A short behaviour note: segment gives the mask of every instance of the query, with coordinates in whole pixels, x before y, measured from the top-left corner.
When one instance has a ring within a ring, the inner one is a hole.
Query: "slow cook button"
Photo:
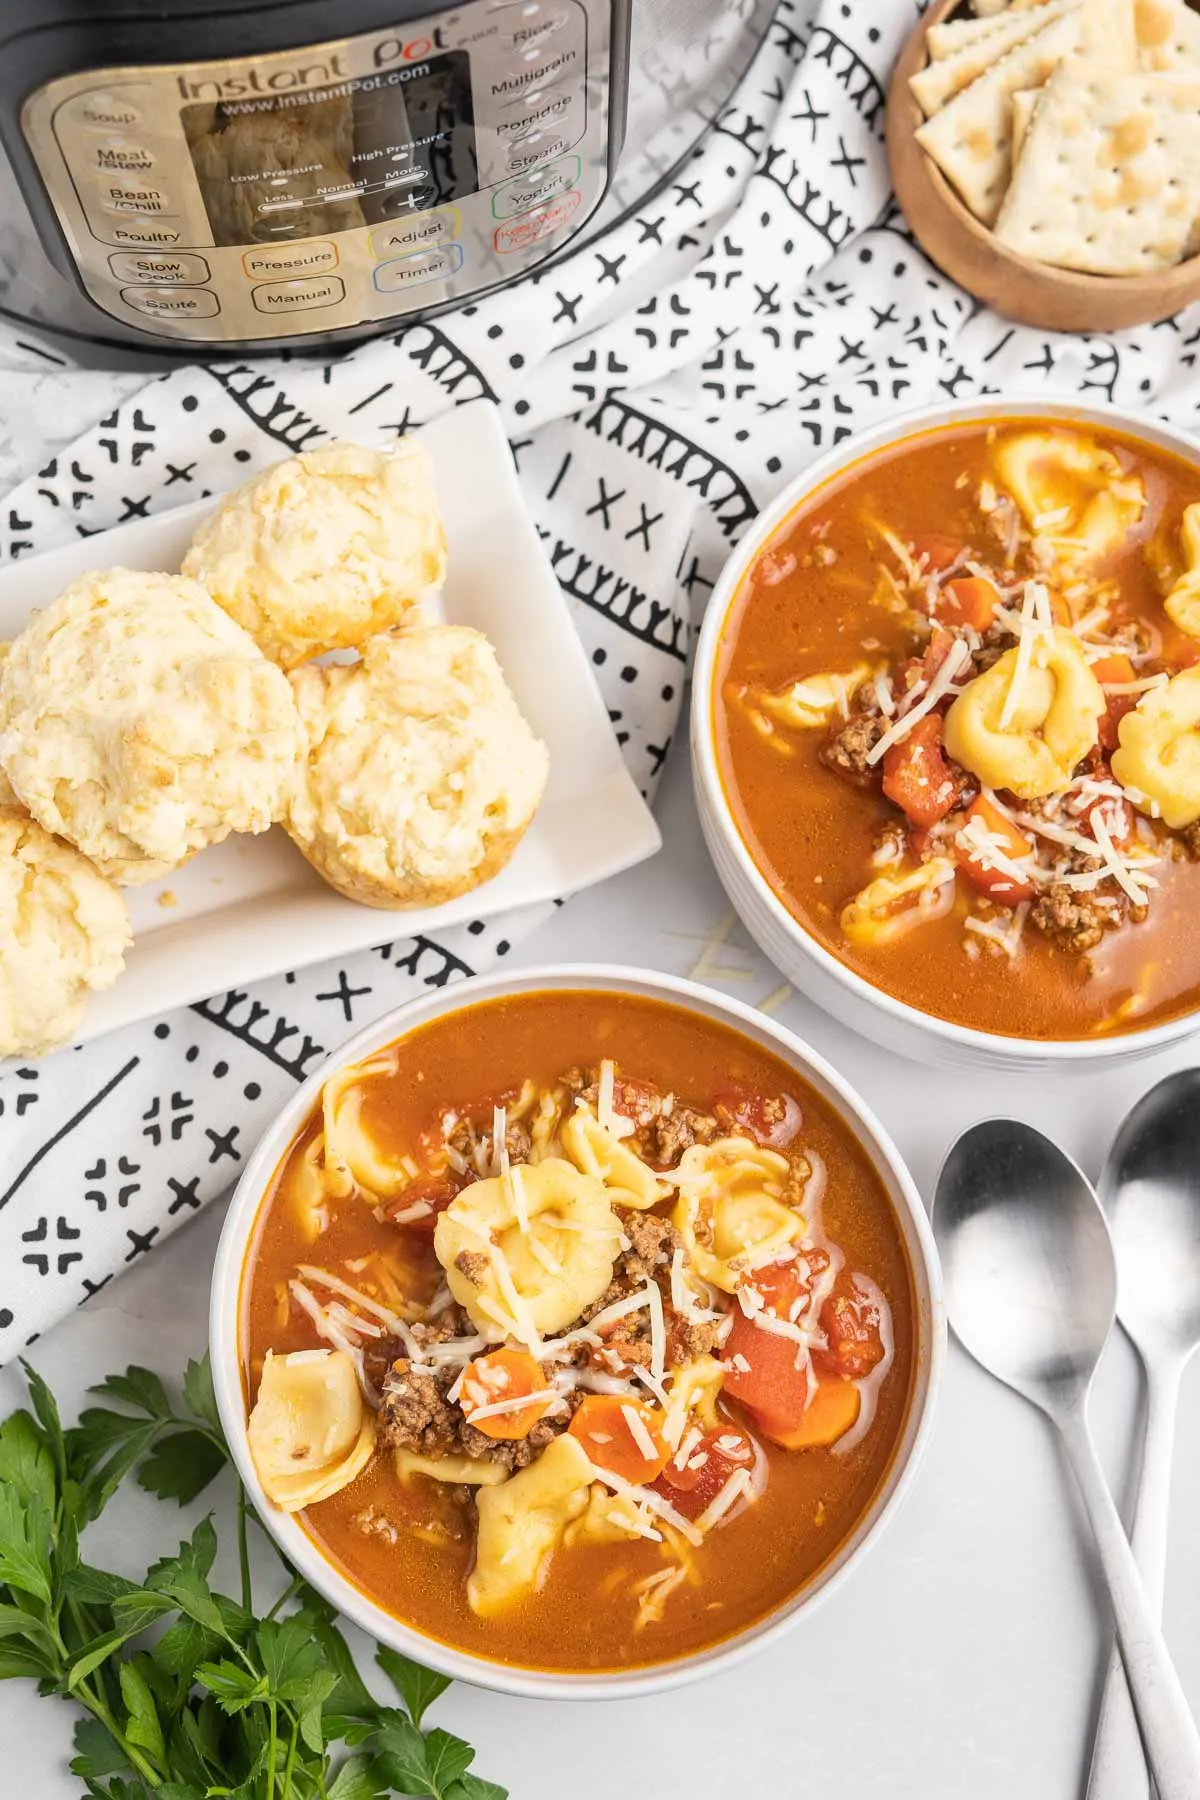
[[[447,244],[383,263],[374,271],[374,285],[380,293],[395,293],[411,287],[449,278],[461,269],[463,261],[462,247],[457,244]]]
[[[202,318],[216,316],[220,309],[216,294],[207,289],[140,286],[121,289],[121,297],[127,306],[141,313],[158,318]]]
[[[205,282],[210,279],[211,271],[204,257],[186,252],[175,254],[155,252],[120,252],[109,256],[109,264],[114,274],[120,279],[128,282],[183,286]]]
[[[570,189],[581,174],[581,162],[579,156],[569,156],[547,167],[540,168],[536,174],[529,174],[507,182],[492,192],[492,211],[495,218],[504,219],[530,211]]]
[[[576,190],[563,195],[537,212],[523,215],[497,227],[493,236],[494,249],[501,254],[510,254],[522,251],[546,238],[570,221],[581,202],[581,194]]]
[[[333,243],[312,241],[257,249],[244,252],[242,260],[245,273],[253,279],[312,276],[323,274],[338,266],[339,252]]]
[[[447,207],[371,231],[369,240],[372,256],[380,262],[430,247],[435,244],[448,242],[459,235],[461,220],[457,208]]]
[[[276,314],[325,308],[338,304],[345,296],[344,282],[338,277],[315,277],[255,286],[252,290],[253,305],[263,314]]]

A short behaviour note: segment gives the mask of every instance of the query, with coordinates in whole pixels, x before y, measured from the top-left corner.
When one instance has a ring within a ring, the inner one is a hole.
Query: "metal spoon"
[[[948,1314],[961,1343],[988,1371],[1037,1405],[1058,1429],[1090,1520],[1113,1607],[1117,1637],[1146,1752],[1162,1800],[1196,1800],[1200,1793],[1200,1739],[1102,1472],[1086,1419],[1086,1395],[1115,1317],[1116,1274],[1113,1250],[1103,1213],[1087,1181],[1073,1162],[1040,1133],[1016,1121],[992,1120],[969,1129],[950,1150],[939,1176],[932,1223],[942,1258]]]
[[[1146,1416],[1131,1536],[1132,1549],[1156,1617],[1162,1617],[1171,1471],[1180,1382],[1186,1363],[1200,1343],[1200,1069],[1167,1076],[1139,1101],[1117,1134],[1100,1181],[1099,1196],[1110,1221],[1118,1273],[1118,1319],[1141,1357],[1146,1377]],[[1114,1650],[1103,1693],[1087,1793],[1090,1800],[1134,1800],[1148,1791],[1148,1775],[1120,1659]]]

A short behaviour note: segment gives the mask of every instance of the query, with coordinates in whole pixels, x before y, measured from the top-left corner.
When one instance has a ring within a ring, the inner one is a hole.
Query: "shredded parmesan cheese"
[[[867,755],[868,764],[873,765],[882,759],[888,749],[905,738],[919,719],[928,714],[953,687],[956,676],[970,659],[969,647],[960,639],[956,639],[922,697],[893,723]]]
[[[639,1410],[635,1404],[622,1404],[620,1410],[636,1446],[644,1461],[654,1463],[658,1461],[658,1451]]]
[[[464,1416],[469,1424],[475,1424],[482,1419],[522,1410],[527,1407],[546,1403],[549,1411],[560,1412],[566,1409],[566,1403],[556,1389],[546,1388],[521,1396],[504,1398],[473,1409],[468,1412],[464,1406]]]
[[[751,1474],[746,1468],[740,1468],[732,1474],[695,1522],[702,1535],[713,1529],[737,1501],[751,1486]]]

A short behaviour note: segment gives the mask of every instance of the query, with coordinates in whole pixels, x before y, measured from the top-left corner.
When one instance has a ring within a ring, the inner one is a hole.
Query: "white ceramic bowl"
[[[903,1003],[872,985],[829,953],[787,910],[752,857],[729,808],[719,772],[714,727],[715,682],[727,619],[748,568],[804,501],[851,466],[921,431],[982,420],[1053,420],[1120,431],[1200,465],[1200,446],[1183,434],[1110,406],[1065,404],[1032,397],[962,403],[910,412],[852,438],[805,470],[760,517],[725,566],[709,602],[695,657],[691,713],[691,744],[696,802],[706,844],[728,897],[751,936],[790,982],[825,1010],[866,1037],[904,1055],[947,1064],[1029,1069],[1080,1069],[1115,1064],[1147,1055],[1200,1030],[1200,1017],[1194,1012],[1144,1030],[1082,1040],[1045,1041],[993,1034],[957,1025]]]
[[[394,1010],[358,1034],[307,1080],[260,1141],[243,1172],[226,1218],[216,1258],[210,1306],[210,1342],[215,1389],[223,1427],[239,1474],[264,1523],[286,1556],[313,1587],[370,1636],[456,1679],[522,1696],[579,1700],[646,1695],[732,1665],[801,1623],[846,1580],[880,1536],[912,1482],[929,1437],[945,1356],[945,1322],[937,1254],[920,1197],[890,1138],[854,1091],[823,1059],[774,1021],[697,984],[627,967],[566,965],[467,981]],[[488,999],[560,989],[600,991],[662,1000],[738,1031],[795,1069],[844,1121],[871,1160],[894,1209],[912,1270],[916,1299],[916,1364],[913,1393],[900,1442],[872,1504],[833,1558],[803,1590],[766,1618],[714,1647],[667,1663],[609,1674],[559,1674],[494,1662],[460,1651],[411,1627],[377,1605],[326,1561],[295,1517],[282,1514],[265,1498],[249,1454],[239,1352],[240,1290],[247,1252],[266,1189],[294,1137],[317,1103],[321,1086],[334,1068],[366,1057],[419,1027]]]

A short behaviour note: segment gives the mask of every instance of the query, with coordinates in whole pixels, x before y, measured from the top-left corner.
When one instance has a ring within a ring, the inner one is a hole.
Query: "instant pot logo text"
[[[347,76],[342,53],[339,49],[318,63],[268,69],[252,66],[222,78],[178,75],[177,84],[183,98],[190,101],[219,101],[258,95],[280,94],[327,85]]]

